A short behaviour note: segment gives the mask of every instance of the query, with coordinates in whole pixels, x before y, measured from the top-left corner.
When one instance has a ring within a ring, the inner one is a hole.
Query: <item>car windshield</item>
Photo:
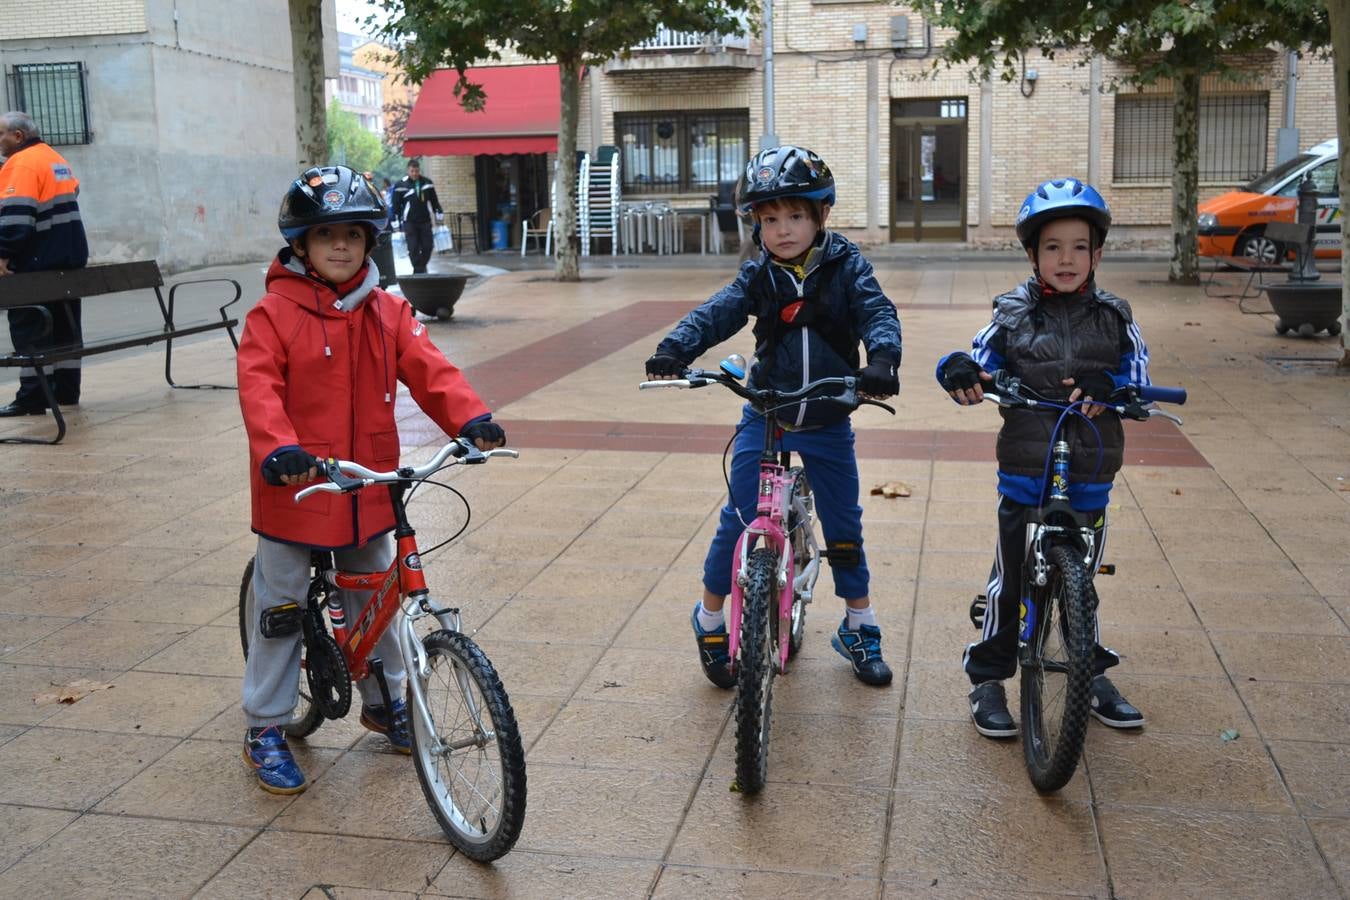
[[[1304,153],[1291,159],[1260,176],[1243,187],[1242,190],[1252,193],[1267,193],[1294,172],[1316,159],[1315,155]]]

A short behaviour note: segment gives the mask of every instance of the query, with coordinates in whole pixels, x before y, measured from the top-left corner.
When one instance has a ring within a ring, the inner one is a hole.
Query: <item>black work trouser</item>
[[[430,221],[410,223],[405,222],[404,228],[408,253],[414,274],[426,273],[428,263],[434,248],[432,225]]]
[[[51,331],[47,334],[47,316],[41,310],[30,308],[15,308],[8,311],[10,335],[15,350],[19,352],[35,352],[61,347],[82,345],[81,316],[81,299],[76,299],[40,304],[51,315]],[[59,406],[78,403],[80,395],[80,359],[60,361],[47,370],[49,384]],[[14,403],[29,408],[44,408],[48,405],[35,369],[21,367],[19,387]]]
[[[1025,519],[1028,507],[1000,494],[998,511],[999,535],[986,594],[988,598],[981,641],[968,645],[963,655],[963,667],[973,684],[1010,678],[1016,673],[1020,604],[1019,592],[1027,549]],[[1099,566],[1104,552],[1106,529],[1105,509],[1090,513],[1098,524],[1095,530],[1095,554],[1092,563],[1092,572]],[[1094,676],[1117,664],[1120,658],[1112,651],[1100,645],[1098,628],[1093,667]]]

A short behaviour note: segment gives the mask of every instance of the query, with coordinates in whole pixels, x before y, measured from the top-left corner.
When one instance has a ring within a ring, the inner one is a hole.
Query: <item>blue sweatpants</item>
[[[814,494],[815,508],[827,545],[837,542],[852,542],[860,548],[858,566],[831,565],[836,595],[847,600],[865,597],[869,592],[869,574],[862,548],[862,508],[859,503],[860,483],[850,420],[846,419],[831,426],[807,431],[785,432],[777,445],[798,455],[807,473]],[[704,563],[704,588],[721,597],[730,593],[735,545],[744,527],[731,500],[740,505],[745,524],[751,522],[756,515],[759,461],[764,441],[764,421],[748,404],[744,409],[741,429],[734,442],[730,473],[731,496],[721,512],[719,526]]]

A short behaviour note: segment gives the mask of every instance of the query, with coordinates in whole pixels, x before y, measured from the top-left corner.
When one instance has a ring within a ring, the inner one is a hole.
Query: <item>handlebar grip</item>
[[[1184,388],[1180,388],[1151,385],[1143,385],[1138,388],[1139,399],[1146,402],[1163,402],[1181,405],[1187,401],[1187,392]]]

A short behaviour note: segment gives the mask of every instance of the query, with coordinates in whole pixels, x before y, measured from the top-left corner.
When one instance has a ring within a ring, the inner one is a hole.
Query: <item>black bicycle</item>
[[[1097,537],[1093,517],[1072,508],[1069,498],[1070,446],[1059,437],[1065,421],[1081,415],[1082,401],[1066,403],[1043,398],[1006,373],[998,372],[984,398],[1004,407],[1061,410],[1049,440],[1047,492],[1042,505],[1026,513],[1027,549],[1020,586],[1019,649],[1021,736],[1026,766],[1034,787],[1047,792],[1058,790],[1070,780],[1081,757],[1089,712],[1098,600],[1093,581],[1096,574],[1114,574],[1114,565],[1093,569]],[[1182,425],[1180,417],[1147,404],[1156,402],[1185,403],[1185,389],[1130,384],[1103,401],[1092,401],[1126,418],[1144,421],[1157,415]],[[982,628],[987,600],[980,596],[971,604],[971,621]]]

